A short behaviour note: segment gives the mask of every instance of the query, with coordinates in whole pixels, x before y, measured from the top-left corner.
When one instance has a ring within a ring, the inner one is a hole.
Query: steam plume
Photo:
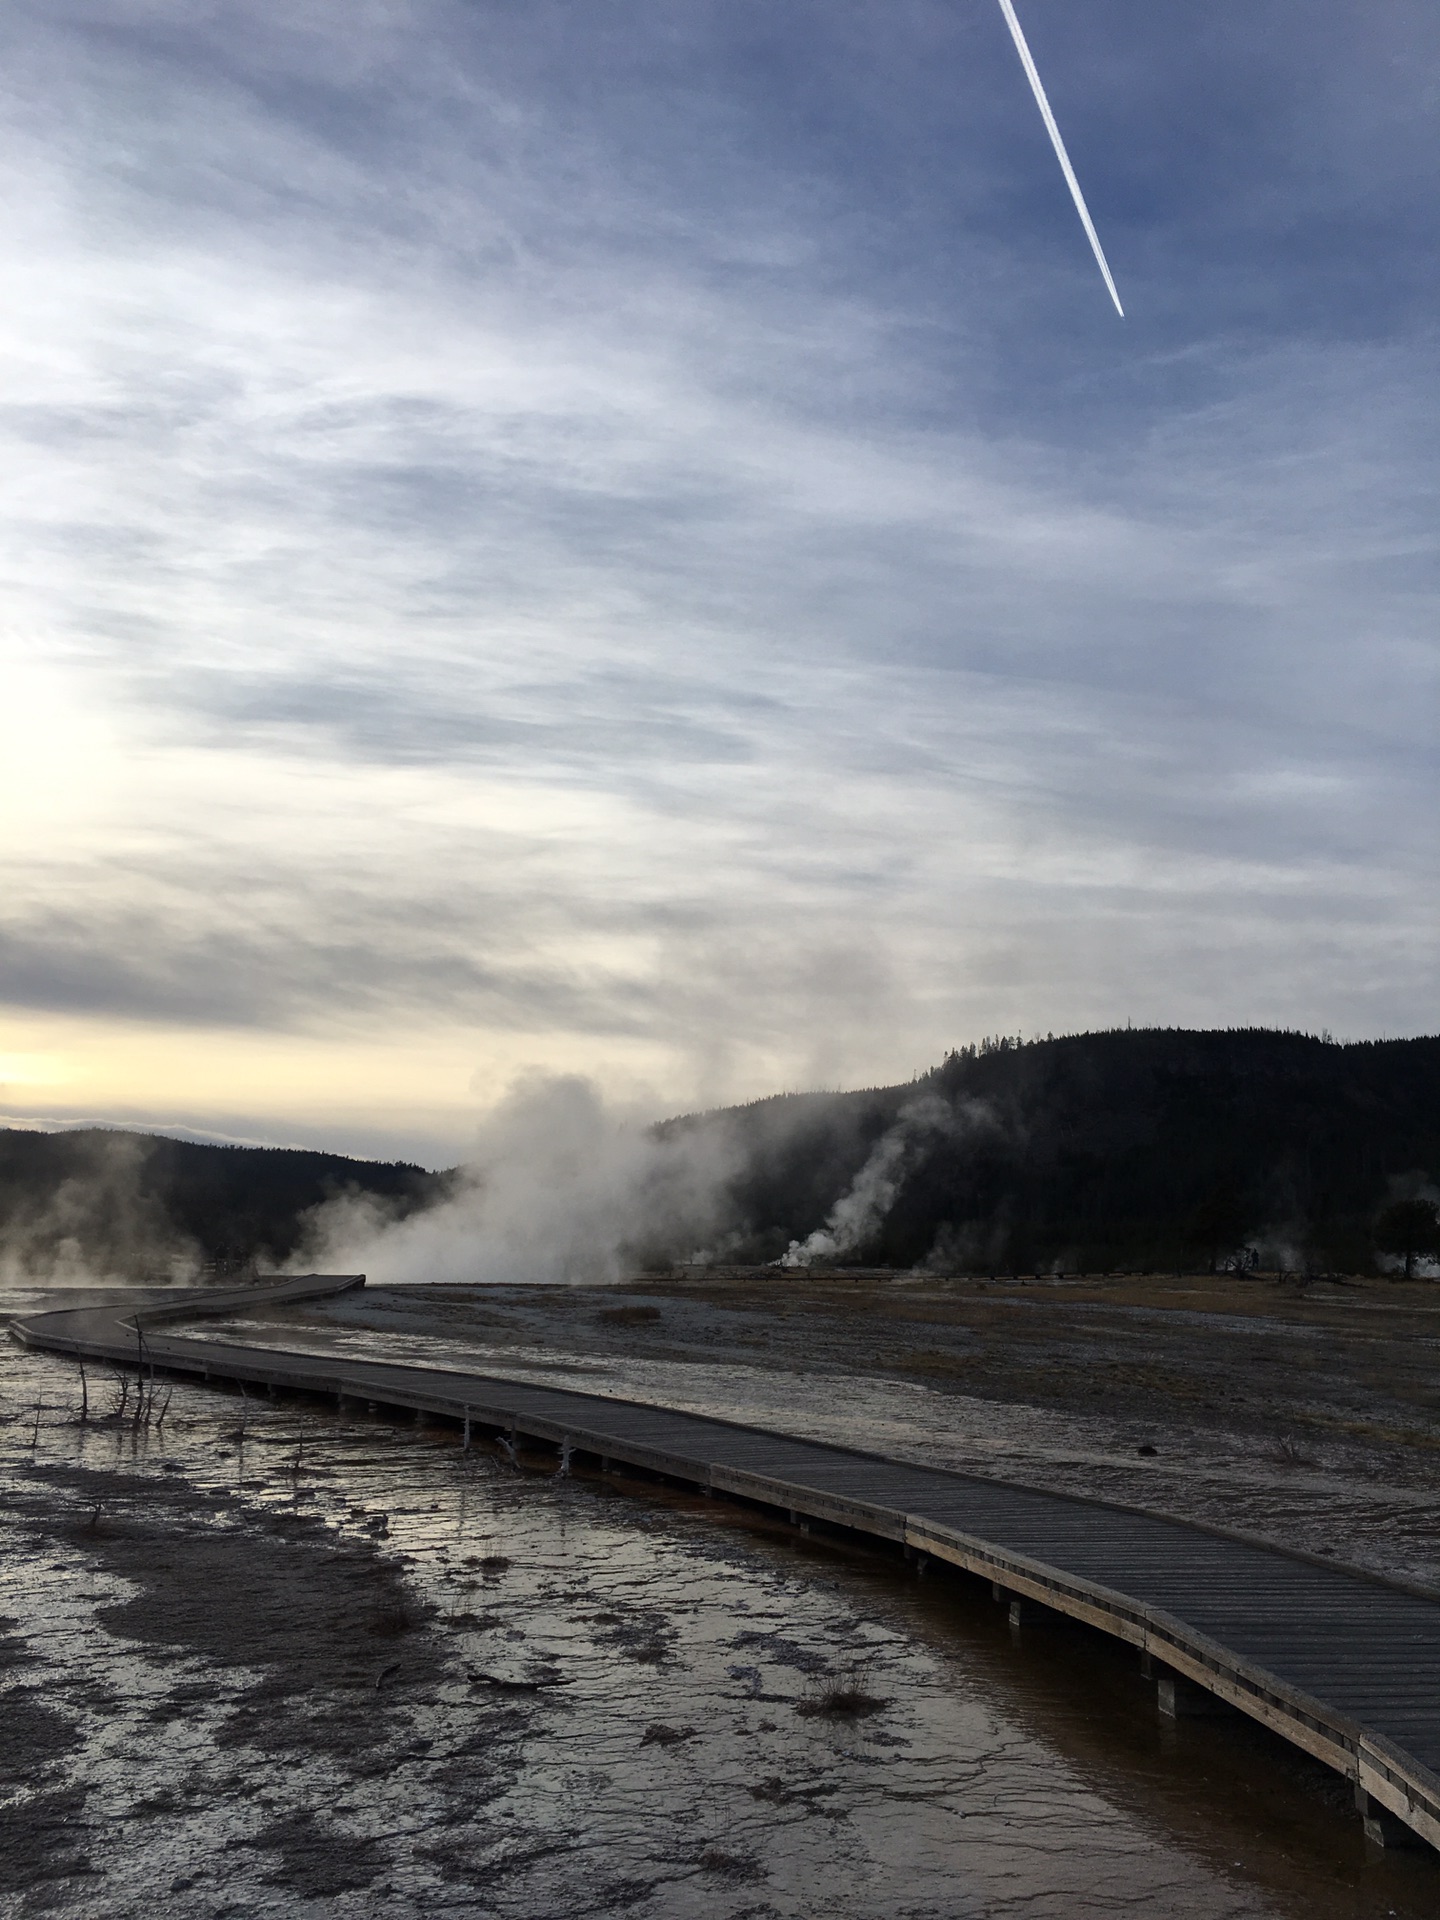
[[[74,1140],[74,1167],[52,1192],[7,1193],[0,1242],[0,1285],[83,1286],[101,1282],[161,1284],[190,1279],[201,1264],[201,1250],[168,1218],[165,1207],[142,1178],[152,1143],[143,1137],[91,1129]]]
[[[956,1111],[937,1095],[926,1095],[907,1104],[872,1150],[847,1192],[834,1204],[824,1224],[802,1241],[792,1242],[780,1265],[799,1268],[850,1254],[872,1240],[888,1214],[906,1176],[934,1137],[954,1128]]]
[[[666,1265],[724,1230],[727,1181],[737,1165],[729,1135],[714,1131],[663,1137],[607,1109],[593,1084],[578,1076],[531,1076],[518,1082],[483,1126],[472,1162],[459,1174],[452,1197],[433,1208],[398,1221],[374,1196],[346,1196],[318,1210],[301,1264],[321,1264],[339,1271],[365,1271],[374,1283],[458,1282],[592,1284],[613,1281],[648,1265]]]

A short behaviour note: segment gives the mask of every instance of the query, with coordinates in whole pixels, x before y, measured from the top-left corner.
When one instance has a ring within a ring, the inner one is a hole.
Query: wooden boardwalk
[[[404,1408],[667,1476],[685,1484],[897,1543],[990,1581],[1019,1617],[1038,1604],[1131,1643],[1154,1665],[1162,1711],[1183,1711],[1218,1699],[1254,1718],[1351,1779],[1370,1837],[1390,1845],[1415,1835],[1440,1848],[1440,1601],[1396,1583],[1185,1522],[891,1459],[646,1404],[476,1374],[293,1353],[159,1332],[165,1321],[325,1295],[363,1284],[363,1276],[313,1276],[269,1286],[35,1315],[11,1325],[25,1344],[72,1354]]]

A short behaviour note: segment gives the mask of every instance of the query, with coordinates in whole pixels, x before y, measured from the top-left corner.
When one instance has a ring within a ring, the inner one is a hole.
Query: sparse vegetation
[[[1376,1247],[1382,1252],[1403,1259],[1403,1274],[1407,1281],[1413,1279],[1416,1259],[1440,1255],[1440,1212],[1432,1201],[1422,1197],[1395,1201],[1382,1210],[1376,1220],[1374,1234]]]
[[[887,1699],[870,1692],[866,1682],[868,1677],[865,1668],[855,1668],[844,1674],[823,1676],[816,1684],[813,1691],[797,1703],[796,1711],[803,1716],[832,1719],[851,1720],[870,1716],[883,1710],[888,1703]]]
[[[365,1631],[376,1638],[398,1638],[413,1631],[420,1624],[409,1604],[399,1595],[388,1599],[366,1623]]]
[[[748,1883],[764,1877],[762,1869],[753,1857],[737,1855],[713,1847],[705,1850],[700,1856],[698,1865],[706,1871],[731,1881]]]

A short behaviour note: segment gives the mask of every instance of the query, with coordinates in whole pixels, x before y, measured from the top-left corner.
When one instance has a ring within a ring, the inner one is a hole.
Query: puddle
[[[1342,1786],[1239,1722],[1163,1730],[1131,1656],[1082,1634],[1038,1633],[1017,1644],[984,1592],[638,1482],[561,1479],[542,1455],[518,1470],[447,1431],[176,1383],[159,1430],[109,1413],[119,1393],[109,1369],[90,1370],[91,1422],[81,1425],[74,1365],[12,1348],[0,1352],[0,1877],[15,1915],[362,1916],[494,1916],[499,1920],[614,1914],[673,1920],[923,1920],[1105,1920],[1121,1914],[1419,1920],[1440,1904],[1440,1871],[1429,1857],[1368,1856]]]

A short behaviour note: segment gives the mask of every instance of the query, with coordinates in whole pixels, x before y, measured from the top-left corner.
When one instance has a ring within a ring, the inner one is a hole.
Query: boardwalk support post
[[[1361,1816],[1366,1840],[1373,1846],[1389,1850],[1411,1850],[1424,1847],[1425,1843],[1407,1824],[1382,1806],[1364,1789],[1357,1785],[1355,1793],[1356,1806]]]
[[[1206,1688],[1173,1674],[1161,1674],[1156,1681],[1158,1711],[1164,1717],[1170,1719],[1213,1717],[1227,1713],[1226,1705]]]

